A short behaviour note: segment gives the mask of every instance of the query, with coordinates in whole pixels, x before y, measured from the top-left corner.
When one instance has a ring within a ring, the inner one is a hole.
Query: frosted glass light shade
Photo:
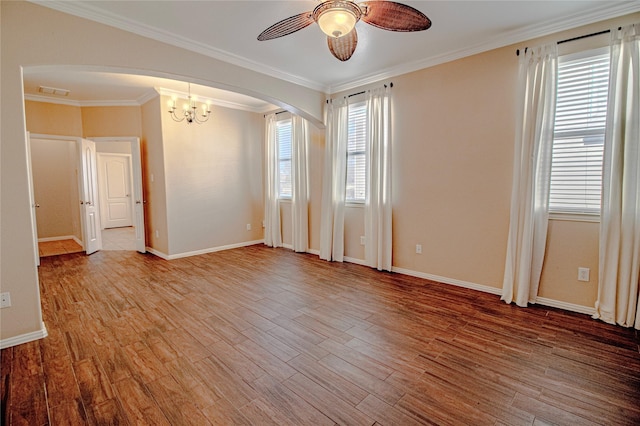
[[[318,16],[317,22],[323,32],[330,37],[338,38],[347,34],[353,29],[357,21],[357,17],[349,10],[344,8],[336,7],[337,8],[332,8],[325,11]]]

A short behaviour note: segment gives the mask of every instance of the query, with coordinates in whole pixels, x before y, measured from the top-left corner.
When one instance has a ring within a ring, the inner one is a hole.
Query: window
[[[362,203],[365,201],[366,185],[366,172],[365,168],[366,154],[366,125],[367,109],[365,101],[349,106],[348,117],[347,165],[346,182],[346,202]]]
[[[292,120],[284,120],[276,122],[276,138],[278,149],[279,184],[279,198],[291,199],[292,195],[292,176],[291,171],[292,157],[291,138]]]
[[[600,214],[603,152],[608,91],[609,61],[608,48],[559,57],[556,114],[555,120],[549,206],[550,212],[563,213],[592,214],[596,215]]]

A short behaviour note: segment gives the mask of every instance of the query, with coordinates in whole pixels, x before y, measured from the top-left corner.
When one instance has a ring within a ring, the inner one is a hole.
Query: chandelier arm
[[[206,105],[206,110],[199,115],[198,112],[198,108],[192,98],[190,90],[190,82],[188,85],[188,105],[186,105],[181,118],[178,118],[176,112],[175,99],[170,104],[168,112],[169,112],[172,119],[177,122],[181,122],[186,120],[187,124],[194,122],[201,124],[207,121],[211,115],[210,105],[207,104],[203,104],[203,109]]]
[[[175,107],[170,110],[169,111],[170,115],[173,120],[177,122],[181,122],[185,120],[185,117],[179,118],[178,117],[175,113],[175,109],[176,109]]]

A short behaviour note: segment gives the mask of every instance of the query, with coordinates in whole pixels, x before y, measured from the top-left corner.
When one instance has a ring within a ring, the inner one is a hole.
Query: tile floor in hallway
[[[131,251],[136,250],[135,243],[135,227],[123,227],[121,228],[116,228],[106,229],[102,231],[103,250],[126,250]]]

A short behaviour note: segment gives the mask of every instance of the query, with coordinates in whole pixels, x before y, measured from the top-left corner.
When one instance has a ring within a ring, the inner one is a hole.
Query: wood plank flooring
[[[76,253],[81,252],[84,250],[82,246],[72,239],[65,239],[67,240],[44,241],[38,243],[39,255],[41,257],[54,256],[64,254]]]
[[[501,303],[496,296],[397,274],[383,273],[359,265],[321,262],[316,256],[255,246],[170,261],[133,252],[103,251],[90,256],[71,254],[41,259],[40,276],[44,318],[49,334],[46,339],[2,350],[2,425],[132,425],[137,424],[170,425],[416,425],[420,424],[527,425],[625,425],[640,424],[640,358],[637,335],[630,330],[601,323],[586,316],[543,307],[519,308]]]

